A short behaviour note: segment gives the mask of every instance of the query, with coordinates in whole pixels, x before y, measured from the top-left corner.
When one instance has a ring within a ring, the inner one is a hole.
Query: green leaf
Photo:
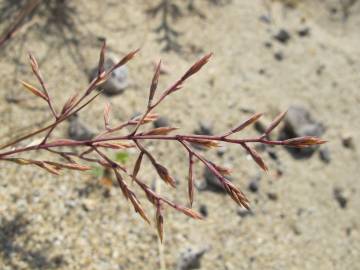
[[[118,152],[117,154],[116,152],[115,159],[115,160],[123,164],[125,164],[129,158],[129,153],[127,152]]]

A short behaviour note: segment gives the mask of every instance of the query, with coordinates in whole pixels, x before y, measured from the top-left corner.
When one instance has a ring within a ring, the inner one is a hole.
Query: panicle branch
[[[134,209],[145,221],[150,223],[144,209],[135,193],[129,186],[123,177],[127,177],[143,191],[147,199],[155,207],[155,223],[160,239],[163,240],[164,222],[164,207],[168,206],[194,219],[202,219],[201,215],[190,208],[177,204],[154,191],[140,179],[139,175],[144,157],[146,156],[161,179],[172,187],[176,187],[175,180],[170,174],[168,169],[157,160],[146,148],[142,143],[151,140],[174,141],[181,144],[188,154],[188,197],[190,207],[193,205],[195,189],[194,180],[194,169],[195,161],[199,161],[212,172],[233,200],[244,208],[249,209],[249,202],[244,193],[225,177],[231,175],[231,170],[209,160],[192,148],[193,144],[207,148],[218,147],[220,143],[226,143],[238,145],[244,149],[261,169],[267,172],[268,168],[259,153],[250,145],[256,143],[302,148],[309,147],[325,143],[322,139],[309,136],[278,141],[269,139],[269,135],[284,119],[286,112],[279,114],[271,123],[264,133],[258,137],[238,139],[229,138],[252,125],[261,117],[263,113],[256,113],[222,135],[193,135],[183,134],[170,135],[177,129],[173,127],[160,127],[138,132],[139,128],[157,119],[158,115],[152,111],[168,96],[183,87],[185,81],[198,72],[209,60],[212,55],[211,53],[206,55],[196,62],[174,83],[160,94],[158,99],[154,101],[161,70],[161,61],[157,64],[150,86],[147,107],[142,115],[110,127],[110,118],[111,108],[109,103],[106,104],[103,112],[104,130],[92,139],[80,141],[64,139],[55,139],[49,142],[52,133],[60,123],[77,113],[94,101],[101,92],[91,95],[97,87],[108,79],[112,72],[132,59],[139,50],[135,50],[127,54],[118,62],[106,71],[104,67],[106,43],[104,42],[100,51],[97,76],[87,87],[82,94],[76,93],[68,98],[58,115],[55,110],[42,76],[40,72],[38,63],[33,55],[29,54],[30,63],[33,72],[41,86],[41,90],[21,80],[22,85],[30,92],[48,103],[49,108],[55,119],[53,123],[47,126],[8,143],[0,147],[0,161],[7,161],[22,165],[33,165],[45,170],[50,173],[57,175],[64,169],[84,171],[91,168],[88,164],[96,163],[113,172],[123,196],[133,205]],[[110,149],[127,149],[135,146],[139,153],[130,174],[126,167],[118,163],[106,154]],[[46,151],[67,161],[66,162],[26,159],[18,156],[29,151]],[[19,142],[32,138],[41,133],[46,133],[39,145],[17,146]],[[127,127],[135,127],[132,132],[124,136],[115,136],[115,132]],[[66,151],[62,148],[79,149],[82,151]],[[79,164],[75,159],[79,160],[86,164]]]

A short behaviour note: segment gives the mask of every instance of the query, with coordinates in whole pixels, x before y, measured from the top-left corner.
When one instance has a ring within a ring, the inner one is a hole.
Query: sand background
[[[163,89],[178,78],[193,62],[207,52],[214,52],[211,62],[180,91],[164,102],[157,111],[169,118],[172,125],[180,127],[179,133],[192,133],[202,121],[212,122],[216,133],[224,131],[256,111],[265,112],[265,119],[269,120],[292,105],[301,105],[326,127],[325,139],[331,154],[331,164],[322,163],[316,152],[310,159],[295,160],[284,148],[276,148],[284,175],[275,177],[278,165],[263,153],[271,172],[266,176],[239,148],[231,145],[222,159],[210,151],[205,154],[214,161],[234,167],[234,183],[245,191],[252,202],[253,216],[242,217],[237,214],[238,208],[229,197],[211,192],[197,192],[194,209],[206,204],[209,214],[205,221],[194,221],[170,209],[166,210],[165,227],[164,260],[168,269],[174,269],[180,252],[188,248],[212,247],[202,260],[202,269],[360,269],[360,221],[359,146],[349,150],[342,145],[342,137],[349,134],[356,142],[360,134],[359,110],[360,98],[360,2],[353,4],[349,17],[344,21],[338,1],[303,1],[291,9],[278,2],[231,0],[216,5],[204,0],[194,2],[201,15],[187,10],[185,1],[174,1],[182,11],[182,15],[170,25],[182,33],[177,40],[182,47],[182,52],[164,52],[154,30],[160,23],[160,16],[153,18],[145,12],[160,1],[92,1],[78,0],[71,3],[71,28],[60,29],[47,21],[45,14],[36,14],[0,52],[0,126],[1,142],[36,125],[42,126],[49,116],[44,105],[21,89],[18,79],[34,82],[26,55],[29,50],[38,57],[43,75],[59,108],[73,92],[85,89],[88,82],[88,70],[96,66],[102,38],[106,38],[110,51],[120,56],[140,46],[141,52],[128,66],[132,85],[121,95],[109,98],[102,96],[81,114],[81,119],[94,129],[101,130],[103,105],[109,100],[113,108],[113,121],[123,121],[144,107],[153,70],[153,62],[161,58],[170,72],[160,78],[159,89]],[[155,228],[144,223],[131,209],[116,186],[107,191],[93,175],[69,172],[57,178],[33,168],[3,163],[0,172],[0,269],[160,269],[158,245]],[[176,144],[152,142],[147,146],[179,180],[177,191],[163,186],[162,193],[186,205],[187,154]],[[341,188],[348,201],[347,208],[340,208],[333,194],[335,188]],[[292,37],[287,44],[278,43],[272,37],[281,29],[286,29]],[[247,190],[250,179],[261,175],[259,192],[253,194]],[[148,163],[141,175],[150,184],[157,178]],[[16,104],[7,102],[8,94],[26,99]],[[66,137],[67,122],[53,136]],[[310,29],[310,36],[300,37],[296,32],[306,27]],[[199,163],[196,170],[196,178],[202,180],[202,168]],[[243,132],[243,137],[257,134],[253,128]],[[275,52],[282,52],[284,59],[278,62],[274,57]],[[267,193],[276,193],[277,201],[269,200]],[[130,152],[129,167],[137,156]],[[0,21],[0,29],[5,29],[8,21]],[[259,20],[260,16],[267,16],[269,23]],[[10,2],[1,0],[0,8]],[[266,41],[272,43],[271,49],[265,46]],[[154,211],[147,205],[149,213]]]

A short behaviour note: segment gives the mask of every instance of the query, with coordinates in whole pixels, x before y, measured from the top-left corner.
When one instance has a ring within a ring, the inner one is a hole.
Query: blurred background
[[[99,53],[103,39],[108,43],[108,61],[112,61],[139,47],[140,53],[112,77],[113,82],[100,97],[76,118],[62,124],[52,137],[80,139],[95,134],[103,129],[102,115],[105,102],[112,104],[112,121],[121,122],[141,113],[146,106],[148,91],[156,62],[162,58],[163,67],[158,90],[164,89],[181,76],[191,64],[209,51],[215,54],[207,66],[188,81],[183,89],[170,97],[155,111],[163,116],[153,125],[167,125],[179,127],[178,133],[220,134],[256,112],[265,112],[261,121],[237,136],[258,136],[279,112],[288,110],[288,116],[273,134],[274,138],[289,138],[294,136],[317,135],[329,141],[326,145],[305,151],[289,151],[281,147],[256,146],[269,167],[269,174],[264,174],[240,147],[227,145],[215,150],[199,150],[209,159],[234,169],[231,180],[246,193],[251,202],[251,212],[240,208],[227,196],[201,164],[196,164],[196,191],[194,208],[205,217],[203,221],[196,221],[170,209],[165,210],[165,238],[163,246],[159,245],[155,226],[146,224],[132,209],[113,180],[99,166],[87,173],[69,171],[55,177],[33,167],[3,163],[0,172],[0,269],[197,269],[360,269],[360,220],[359,147],[355,144],[360,134],[359,110],[360,100],[360,1],[354,0],[263,0],[155,0],[151,1],[109,0],[0,0],[0,144],[47,124],[52,119],[45,105],[22,89],[19,80],[35,83],[27,57],[29,50],[36,56],[50,92],[59,108],[71,95],[85,89],[97,66]],[[187,153],[174,142],[149,142],[145,145],[171,172],[178,182],[177,190],[162,185],[161,193],[187,206]],[[135,151],[113,152],[116,160],[131,168],[137,156]],[[145,165],[140,175],[151,186],[161,185],[149,163]],[[137,192],[151,217],[155,212],[138,189]],[[42,152],[42,157],[52,159],[51,155]]]

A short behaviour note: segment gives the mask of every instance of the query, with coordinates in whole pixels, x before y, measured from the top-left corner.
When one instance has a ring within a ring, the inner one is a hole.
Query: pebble
[[[188,248],[188,249],[181,253],[177,264],[176,270],[184,270],[199,269],[201,266],[201,260],[203,256],[209,249],[210,248],[204,248],[197,250],[193,250],[192,248]]]
[[[301,227],[296,223],[292,223],[294,224],[290,224],[292,225],[290,226],[295,235],[299,235],[298,236],[302,234],[302,232]]]
[[[104,94],[111,96],[123,93],[124,90],[128,87],[129,83],[128,68],[124,65],[114,70],[111,74],[110,78],[99,86],[99,89],[102,89]],[[109,57],[105,60],[104,65],[105,70],[109,70],[112,66],[118,62],[117,58],[115,57],[110,55],[110,57]],[[92,71],[90,75],[90,81],[94,79],[97,75],[98,70],[98,66],[92,70]]]
[[[284,57],[283,53],[279,51],[279,52],[274,53],[274,57],[277,61],[281,61],[285,58]]]
[[[300,38],[301,37],[305,37],[310,35],[310,29],[309,27],[305,27],[305,28],[298,30],[298,32],[297,32]]]
[[[289,41],[291,37],[289,33],[287,33],[289,32],[283,29],[281,29],[275,36],[274,34],[274,39],[275,39],[281,43],[285,44]]]
[[[252,180],[249,184],[248,188],[249,190],[250,191],[254,193],[257,193],[259,189],[259,184],[257,180]]]
[[[160,116],[162,117],[159,117],[155,122],[154,120],[153,124],[155,128],[164,127],[169,127],[170,125],[168,118],[166,117]]]
[[[338,203],[341,208],[345,209],[347,207],[348,201],[347,196],[346,198],[343,189],[339,188],[340,187],[335,187],[333,191],[333,195],[335,199]]]
[[[271,192],[270,191],[267,195],[269,199],[273,201],[277,201],[278,199],[278,195],[275,193]]]
[[[201,204],[199,208],[199,211],[203,217],[207,217],[208,215],[208,209],[206,205],[205,204]]]
[[[216,153],[218,157],[223,157],[227,150],[227,149],[226,145],[220,145],[220,147],[218,147]]]
[[[272,43],[268,41],[264,43],[264,46],[267,48],[272,48]]]
[[[342,137],[342,143],[345,148],[351,149],[355,149],[355,146],[353,138],[351,135],[346,135]]]
[[[69,120],[68,135],[70,139],[75,140],[88,140],[92,139],[95,135],[95,132],[93,131],[84,124],[77,115],[74,115],[69,118]]]
[[[327,163],[327,164],[331,162],[331,156],[330,151],[328,147],[321,147],[319,151],[319,156],[321,160],[325,163]]]
[[[269,148],[267,149],[267,153],[272,160],[278,161],[279,159],[278,155],[275,149]]]
[[[199,128],[193,132],[197,135],[206,135],[210,136],[214,134],[213,129],[213,125],[211,121],[204,120],[199,123]]]
[[[271,23],[271,18],[267,15],[261,15],[259,18],[260,21],[264,23],[269,24]]]

